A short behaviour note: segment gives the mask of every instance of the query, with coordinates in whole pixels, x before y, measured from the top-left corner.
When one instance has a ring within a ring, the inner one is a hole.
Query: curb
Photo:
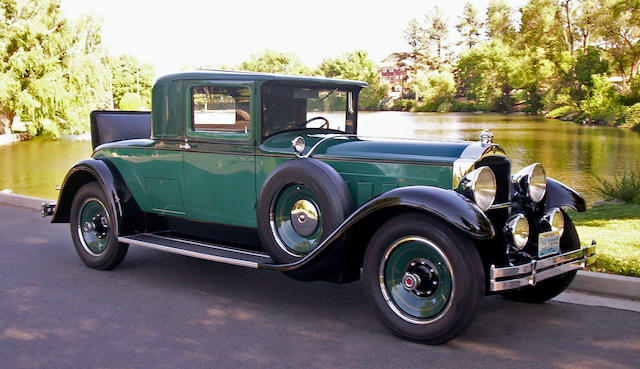
[[[55,200],[46,199],[35,197],[15,194],[9,193],[0,192],[0,204],[15,206],[40,211],[42,203],[55,203]]]
[[[567,289],[578,292],[583,292],[603,296],[615,297],[634,300],[640,300],[640,278],[587,271],[579,271],[574,280]]]
[[[634,300],[640,300],[640,278],[585,271],[578,271],[574,280],[568,288],[568,290],[579,292],[584,292],[596,295]],[[0,192],[0,204],[4,204],[41,211],[41,203],[55,203],[55,200],[45,199],[36,197]]]

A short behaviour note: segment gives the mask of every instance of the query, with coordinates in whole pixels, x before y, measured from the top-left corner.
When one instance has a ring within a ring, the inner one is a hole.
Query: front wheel
[[[470,239],[460,234],[442,222],[423,214],[411,213],[398,216],[385,223],[374,235],[368,246],[364,261],[363,280],[366,294],[376,313],[386,326],[400,336],[430,344],[441,344],[455,338],[473,321],[479,310],[484,294],[484,272],[479,254]]]
[[[117,241],[116,226],[117,218],[100,186],[94,181],[81,187],[76,194],[72,202],[70,222],[71,234],[77,254],[87,266],[97,269],[106,270],[114,267],[121,263],[127,253],[128,245]]]

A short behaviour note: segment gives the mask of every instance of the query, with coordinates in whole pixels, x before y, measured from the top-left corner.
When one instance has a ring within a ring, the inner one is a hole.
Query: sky
[[[346,52],[365,49],[376,63],[391,53],[407,49],[401,33],[412,18],[421,18],[438,4],[449,21],[452,36],[457,36],[454,27],[467,0],[450,0],[443,2],[432,0],[401,0],[397,1],[359,0],[324,0],[320,1],[288,0],[255,1],[241,0],[191,0],[169,1],[115,0],[61,0],[62,10],[70,19],[88,11],[103,17],[103,40],[112,55],[133,54],[139,61],[154,65],[157,76],[178,71],[188,65],[235,65],[255,54],[267,49],[298,54],[304,65],[317,66],[323,59],[337,57]],[[489,0],[472,1],[483,16]],[[515,9],[523,5],[523,0],[508,1]]]

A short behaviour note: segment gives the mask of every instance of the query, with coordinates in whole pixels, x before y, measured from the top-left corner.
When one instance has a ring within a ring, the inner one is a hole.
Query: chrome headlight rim
[[[505,234],[511,237],[511,242],[516,249],[520,251],[526,246],[529,240],[530,228],[529,223],[525,215],[520,213],[511,217],[507,222],[505,226]]]
[[[544,216],[544,218],[549,225],[552,231],[558,232],[560,237],[564,234],[565,222],[564,215],[560,208],[553,208],[547,212]]]
[[[495,175],[489,166],[483,166],[468,173],[461,182],[458,188],[461,193],[472,201],[483,211],[488,210],[495,201],[497,186]]]
[[[520,170],[513,178],[513,182],[518,192],[523,196],[528,198],[535,203],[542,201],[546,193],[546,188],[547,180],[546,173],[543,166],[539,163],[534,163]]]

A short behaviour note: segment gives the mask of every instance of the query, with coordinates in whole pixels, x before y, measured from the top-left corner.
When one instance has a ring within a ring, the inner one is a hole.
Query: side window
[[[250,89],[242,87],[198,86],[191,89],[192,121],[192,129],[197,132],[239,133],[244,134],[248,134],[251,128],[250,121]]]

